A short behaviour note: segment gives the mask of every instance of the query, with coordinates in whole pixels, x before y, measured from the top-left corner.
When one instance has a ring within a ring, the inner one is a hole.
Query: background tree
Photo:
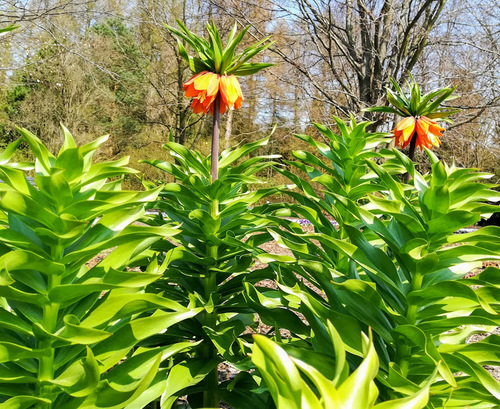
[[[276,42],[273,52],[267,52],[263,59],[278,65],[254,78],[242,80],[245,110],[234,114],[230,122],[222,121],[222,133],[232,145],[262,138],[276,124],[277,128],[267,149],[286,154],[292,146],[291,133],[314,132],[310,126],[314,121],[332,125],[332,115],[345,117],[349,111],[377,122],[382,117],[360,112],[367,106],[384,104],[385,89],[389,75],[403,83],[410,69],[425,93],[437,87],[457,86],[458,99],[449,103],[462,109],[445,132],[441,154],[466,166],[481,166],[484,170],[500,172],[499,131],[498,123],[500,86],[498,71],[500,56],[500,7],[497,1],[422,0],[397,2],[388,0],[295,1],[177,0],[94,1],[28,0],[22,3],[10,0],[0,3],[0,24],[17,23],[20,29],[2,38],[0,61],[0,138],[4,144],[14,137],[14,125],[26,126],[42,135],[48,144],[60,145],[59,122],[63,121],[81,140],[100,134],[112,133],[107,155],[128,153],[132,158],[153,157],[172,132],[174,140],[191,148],[209,151],[210,121],[188,111],[189,100],[183,97],[182,84],[190,77],[187,68],[176,52],[177,42],[164,27],[164,23],[175,25],[175,19],[181,18],[200,36],[208,19],[215,21],[224,38],[236,20],[241,27],[252,23],[248,44],[271,34]],[[378,130],[390,131],[391,125]]]

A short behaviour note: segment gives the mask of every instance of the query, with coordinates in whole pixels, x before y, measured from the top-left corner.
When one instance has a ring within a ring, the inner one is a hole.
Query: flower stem
[[[218,161],[219,151],[220,129],[220,94],[218,94],[214,101],[213,124],[212,142],[211,149],[211,179],[212,183],[218,179]]]
[[[409,154],[410,155],[408,155],[411,161],[414,161],[415,155],[416,143],[417,137],[416,132],[412,137],[411,142],[410,140]],[[410,179],[410,174],[408,173],[406,173],[405,181],[407,184]]]

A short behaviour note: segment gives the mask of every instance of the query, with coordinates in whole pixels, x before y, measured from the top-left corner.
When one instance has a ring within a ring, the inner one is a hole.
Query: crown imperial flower
[[[178,39],[179,52],[182,58],[186,60],[195,75],[184,84],[183,88],[186,97],[193,97],[191,107],[194,113],[205,114],[209,111],[213,116],[216,97],[220,96],[220,113],[224,114],[227,110],[240,109],[244,97],[237,77],[253,74],[265,68],[274,65],[269,63],[248,63],[247,61],[261,51],[269,47],[272,43],[262,44],[267,41],[268,37],[253,46],[247,48],[240,54],[235,55],[236,47],[241,41],[249,27],[245,28],[236,36],[237,25],[235,25],[229,35],[227,45],[224,49],[217,29],[213,23],[207,25],[209,41],[192,33],[178,20],[180,30],[167,26],[171,32],[191,46],[198,53],[197,57],[189,56],[182,42]]]
[[[420,148],[422,151],[424,147],[431,149],[434,146],[438,147],[441,143],[438,137],[442,135],[443,128],[441,127],[434,121],[425,116],[422,116],[417,119],[412,116],[405,118],[399,122],[393,132],[396,141],[396,145],[404,149],[410,142],[416,136],[415,146]]]
[[[421,96],[420,88],[410,75],[411,82],[407,84],[410,91],[409,95],[405,94],[397,83],[391,78],[390,80],[393,86],[394,91],[387,89],[387,99],[393,107],[380,106],[364,109],[368,112],[378,112],[393,113],[403,117],[392,132],[395,138],[396,146],[404,148],[410,145],[410,158],[413,154],[414,148],[418,147],[422,150],[426,148],[438,147],[441,143],[440,138],[445,128],[438,125],[434,119],[451,122],[447,117],[459,111],[458,109],[451,109],[441,108],[442,103],[453,98],[452,94],[455,89],[449,88],[441,88]]]
[[[237,78],[233,75],[221,75],[206,71],[202,72],[194,76],[183,85],[183,89],[186,97],[194,97],[191,107],[194,113],[199,113],[206,114],[209,110],[213,115],[215,98],[220,94],[221,98],[220,109],[220,113],[224,114],[227,109],[239,109],[244,98]]]

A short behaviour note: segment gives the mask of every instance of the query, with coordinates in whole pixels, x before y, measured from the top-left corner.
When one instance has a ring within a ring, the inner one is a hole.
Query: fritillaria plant
[[[454,88],[443,88],[437,89],[425,95],[421,95],[421,91],[419,86],[410,75],[410,81],[407,85],[409,90],[409,94],[405,93],[394,79],[390,78],[394,91],[388,88],[387,91],[387,99],[393,107],[381,106],[368,108],[364,111],[371,112],[381,112],[397,114],[403,118],[396,126],[393,132],[395,139],[396,146],[400,147],[404,149],[409,145],[409,155],[410,159],[414,160],[415,148],[418,147],[422,150],[426,148],[438,147],[441,143],[440,138],[445,129],[438,124],[437,121],[443,121],[452,122],[447,118],[451,115],[459,111],[458,109],[448,109],[440,106],[442,103],[453,98]]]
[[[220,132],[220,114],[224,114],[228,110],[239,109],[244,98],[239,84],[238,77],[254,74],[262,69],[274,65],[269,63],[247,63],[253,56],[269,47],[272,43],[266,38],[254,45],[244,49],[241,53],[235,54],[236,48],[243,38],[249,27],[244,28],[238,35],[236,23],[228,36],[227,44],[224,49],[219,32],[214,24],[207,24],[208,40],[191,32],[178,20],[179,30],[172,27],[166,26],[178,39],[179,51],[182,58],[188,63],[191,70],[195,75],[183,85],[185,96],[193,98],[191,107],[194,113],[203,114],[210,112],[213,116],[213,129],[211,155],[211,181],[215,181],[218,177],[219,136]],[[189,56],[184,46],[183,41],[195,50],[197,56]]]

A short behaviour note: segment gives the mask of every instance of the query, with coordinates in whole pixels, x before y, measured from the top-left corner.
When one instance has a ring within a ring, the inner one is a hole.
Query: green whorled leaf
[[[181,312],[170,312],[156,311],[151,317],[139,318],[134,320],[126,324],[115,332],[112,336],[101,342],[92,349],[96,357],[102,364],[104,368],[109,368],[119,362],[126,353],[139,341],[166,330],[169,327],[177,323],[197,315],[203,308],[198,308]]]
[[[235,354],[232,349],[233,345],[237,343],[238,336],[244,332],[247,326],[253,324],[253,316],[249,319],[241,314],[227,321],[218,324],[216,328],[204,327],[206,333],[219,352],[226,360],[231,361]]]
[[[260,262],[265,263],[279,262],[282,263],[294,263],[297,261],[294,257],[286,255],[276,254],[265,253],[261,253],[256,256],[256,257]]]
[[[175,301],[167,299],[156,294],[145,293],[139,294],[134,290],[126,289],[112,290],[106,297],[103,302],[82,320],[82,325],[87,327],[98,328],[114,321],[157,308],[162,308],[182,313],[188,311],[188,309]]]
[[[53,302],[65,306],[71,304],[77,300],[94,293],[119,288],[141,288],[159,279],[161,275],[156,273],[150,274],[145,272],[123,271],[112,269],[105,269],[99,266],[96,266],[80,280],[74,284],[61,285],[53,288],[48,294],[49,299]]]
[[[453,353],[457,351],[462,355],[481,365],[498,365],[500,361],[500,336],[498,335],[492,334],[481,340],[476,342],[465,343],[464,340],[474,334],[481,334],[485,332],[485,329],[474,328],[470,328],[468,332],[463,330],[467,335],[464,337],[461,336],[458,342],[443,342],[438,347],[439,353]],[[440,337],[440,339],[450,339],[447,337]]]
[[[420,322],[418,326],[425,332],[432,336],[433,335],[443,334],[442,333],[459,327],[463,325],[481,325],[489,327],[495,327],[500,325],[500,318],[498,318],[498,314],[494,315],[486,313],[483,308],[480,308],[472,311],[465,316],[453,317],[438,319]]]
[[[50,175],[51,169],[55,162],[55,158],[53,154],[51,154],[43,144],[40,139],[26,129],[16,128],[30,147],[35,156],[37,160],[36,165],[36,169],[40,171],[46,175]]]
[[[494,397],[480,384],[476,382],[471,382],[468,377],[467,379],[459,383],[460,387],[452,392],[450,397],[451,388],[447,387],[445,388],[441,387],[439,388],[434,385],[431,389],[432,395],[429,402],[436,407],[442,407],[445,405],[451,408],[459,409],[466,407],[482,409],[498,408],[498,400]]]
[[[34,384],[38,381],[34,374],[17,365],[10,366],[4,364],[0,365],[0,381],[3,385],[22,384]]]
[[[49,304],[49,300],[45,295],[41,294],[36,294],[23,291],[17,289],[12,287],[0,286],[0,297],[4,297],[6,299],[14,301],[19,301],[25,303],[32,304],[38,306],[43,306]]]
[[[379,362],[375,349],[371,340],[368,342],[365,338],[365,344],[364,359],[359,367],[339,386],[338,391],[340,399],[340,403],[339,407],[371,407],[375,402],[378,392],[373,380],[377,374]]]
[[[427,115],[432,113],[438,109],[439,109],[441,104],[445,101],[451,99],[451,94],[454,92],[455,88],[443,88],[442,91],[441,95],[440,95],[431,103],[426,106],[420,113],[420,115]]]
[[[362,347],[361,328],[358,320],[351,316],[337,312],[334,308],[329,308],[314,297],[306,292],[301,290],[297,285],[294,288],[278,285],[281,290],[298,298],[301,302],[300,310],[306,317],[311,327],[317,332],[316,337],[320,336],[320,332],[324,333],[324,340],[332,338],[325,324],[328,319],[335,328],[342,328],[342,340],[346,351],[354,355],[361,356]]]
[[[262,375],[278,409],[290,408],[291,409],[299,409],[304,407],[322,409],[320,401],[311,390],[306,385],[294,363],[284,350],[275,343],[263,336],[259,335],[254,335],[254,344],[252,350],[252,360],[259,370]]]
[[[500,401],[500,385],[496,379],[484,368],[469,358],[459,353],[449,354],[445,353],[442,355],[451,368],[464,372],[479,383],[491,393],[494,397]]]
[[[29,335],[32,335],[32,330],[30,325],[26,321],[22,319],[10,312],[0,307],[0,327],[17,332],[18,333]]]
[[[396,392],[401,393],[405,395],[412,395],[416,393],[420,390],[419,385],[413,382],[405,377],[402,372],[400,367],[394,362],[390,362],[388,368],[387,377],[381,378],[380,376],[379,380],[382,384],[386,385],[391,389]]]
[[[433,235],[440,236],[447,235],[462,228],[470,226],[480,220],[480,214],[476,213],[472,213],[467,211],[455,210],[456,211],[451,211],[439,217],[429,221],[427,231],[429,235]]]
[[[154,377],[147,387],[141,388],[141,393],[134,396],[134,399],[129,402],[123,409],[131,409],[147,407],[148,404],[153,404],[159,398],[160,398],[165,389],[167,373],[167,370],[160,368],[156,373]]]
[[[351,279],[343,283],[333,283],[338,290],[338,294],[341,301],[348,306],[349,312],[355,316],[359,320],[367,325],[372,327],[374,331],[384,338],[385,342],[393,342],[393,337],[391,333],[399,320],[402,323],[407,320],[403,317],[398,317],[398,315],[390,311],[387,307],[374,286],[360,280]]]
[[[361,111],[366,112],[379,112],[388,113],[399,114],[399,111],[393,108],[389,107],[379,106],[381,107],[371,107],[365,108]]]
[[[427,215],[428,219],[433,219],[439,216],[447,214],[451,203],[449,190],[447,186],[440,185],[433,187],[431,184],[431,188],[427,189],[422,196],[421,205],[422,211]]]
[[[163,393],[161,399],[161,407],[170,408],[177,398],[183,394],[182,391],[191,386],[197,385],[199,383],[216,367],[219,362],[218,358],[208,359],[210,360],[200,358],[187,361],[183,361],[173,366],[169,371],[164,392]]]
[[[2,409],[27,409],[32,407],[37,404],[46,405],[50,405],[52,401],[48,399],[38,397],[30,396],[16,396],[9,399],[1,404]]]
[[[471,285],[481,285],[486,286],[497,289],[500,287],[500,269],[490,266],[478,274],[463,280],[464,283]]]
[[[262,321],[268,325],[281,327],[289,329],[292,333],[299,334],[307,334],[308,330],[306,326],[295,313],[285,308],[278,292],[274,291],[260,291],[255,287],[245,282],[244,285],[246,290],[245,297],[250,307],[254,309],[259,315]]]
[[[35,270],[49,276],[52,275],[62,275],[65,271],[65,267],[63,264],[52,261],[51,260],[40,256],[32,252],[25,250],[15,250],[17,251],[12,251],[0,257],[0,270],[4,270],[12,273],[18,270]]]
[[[169,149],[176,154],[175,156],[180,158],[187,166],[185,167],[191,168],[195,171],[200,175],[208,178],[210,174],[209,168],[203,165],[194,154],[185,147],[179,144],[173,142],[169,142],[164,145],[164,149]]]
[[[42,224],[55,231],[59,230],[65,225],[57,215],[26,195],[13,191],[7,191],[1,192],[0,190],[0,209],[8,213],[23,216],[29,218],[36,219],[38,223]]]
[[[121,177],[127,174],[135,174],[139,172],[135,169],[124,166],[128,163],[128,158],[126,157],[116,161],[99,163],[90,166],[87,172],[83,174],[81,181],[77,184],[73,186],[73,190],[87,190],[98,187],[99,188],[103,186],[109,178],[117,177]]]
[[[178,230],[169,226],[149,227],[141,226],[129,226],[128,228],[109,240],[84,247],[68,254],[63,257],[62,262],[65,263],[85,262],[102,251],[118,246],[100,263],[101,267],[107,268],[120,269],[125,266],[131,259],[139,254],[146,248],[159,240],[163,237],[167,237],[178,233]]]
[[[254,409],[257,407],[263,409],[273,409],[276,407],[271,397],[264,389],[265,388],[258,386],[262,384],[260,376],[255,372],[249,374],[246,372],[239,372],[231,381],[226,383],[225,388],[219,390],[219,395],[222,400],[232,407],[237,407],[241,409]]]
[[[87,345],[99,342],[111,336],[109,332],[92,328],[87,328],[82,326],[78,318],[73,315],[67,315],[63,317],[64,327],[62,331],[56,335],[59,337],[74,344],[80,344]]]
[[[435,270],[439,270],[450,267],[457,264],[477,261],[496,260],[500,259],[500,254],[497,249],[493,250],[476,246],[464,245],[462,246],[447,248],[438,251],[437,254],[439,257],[439,262],[436,266]]]
[[[125,407],[125,409],[134,409],[137,407],[143,407],[148,403],[160,397],[164,392],[166,388],[167,376],[166,370],[160,369],[156,376],[146,390],[139,395],[132,403]],[[199,342],[195,343],[191,342],[182,342],[161,348],[162,352],[161,361],[164,361],[178,353],[189,350],[195,347],[199,344]],[[134,353],[134,357],[143,353],[144,350],[146,354],[150,351],[140,348]],[[127,376],[127,372],[122,370],[118,373],[125,377]],[[132,367],[131,373],[136,372]],[[124,369],[124,368],[118,367]]]
[[[271,235],[279,246],[289,249],[293,251],[302,253],[307,254],[309,253],[307,245],[304,243],[293,241],[285,237],[277,231],[273,230],[268,230]]]
[[[168,251],[165,256],[165,263],[170,264],[176,261],[181,261],[189,265],[191,264],[195,266],[209,266],[213,265],[215,261],[213,257],[199,257],[192,251],[183,246],[178,246]],[[198,272],[202,275],[202,270]]]
[[[154,160],[141,160],[140,163],[146,163],[175,176],[175,178],[179,180],[183,180],[186,176],[184,172],[177,166],[176,165],[166,161]],[[168,182],[166,185],[170,185]],[[176,185],[174,182],[172,185]]]
[[[414,305],[421,307],[428,305],[444,298],[451,296],[457,298],[466,299],[476,302],[478,307],[480,304],[485,310],[491,314],[497,313],[485,302],[480,298],[476,292],[467,285],[461,282],[455,281],[443,281],[417,291],[413,291],[408,294],[408,303]]]
[[[98,384],[100,379],[100,372],[98,363],[94,357],[91,349],[87,346],[86,353],[86,357],[83,359],[74,363],[70,366],[60,375],[54,380],[50,382],[59,387],[68,394],[74,397],[85,397],[94,391]]]
[[[161,194],[162,198],[168,196],[172,198],[175,198],[183,203],[190,203],[188,202],[196,203],[201,198],[195,194],[189,189],[182,185],[178,183],[166,183],[163,187]]]
[[[418,346],[420,351],[433,361],[434,365],[438,366],[438,370],[440,374],[450,386],[456,387],[456,381],[446,361],[438,351],[431,337],[419,328],[412,325],[400,325],[394,329],[394,335],[396,339],[399,336],[403,336],[407,344]],[[408,357],[409,361],[413,358]]]
[[[68,129],[62,124],[60,124],[63,134],[64,140],[63,144],[60,149],[58,156],[59,156],[66,151],[72,149],[77,148],[77,146],[75,142],[73,137]]]
[[[219,169],[221,170],[225,168],[257,149],[268,144],[269,136],[260,140],[254,142],[248,143],[236,149],[231,149],[223,151],[220,156],[219,163]]]
[[[119,408],[130,407],[127,405],[133,405],[136,401],[141,399],[141,395],[146,392],[151,384],[158,381],[158,372],[161,359],[161,352],[151,359],[146,361],[139,359],[139,362],[133,362],[135,357],[129,358],[132,364],[137,364],[133,371],[129,374],[128,379],[129,385],[121,385],[113,382],[114,370],[107,374],[108,379],[105,379],[97,384],[90,393],[80,400],[74,399],[71,404],[66,406],[68,409],[73,408],[89,409],[98,407],[103,408]],[[123,365],[127,365],[129,360],[127,359]],[[115,370],[120,369],[119,365]],[[160,372],[160,376],[165,375]]]
[[[411,395],[406,397],[392,400],[375,405],[373,409],[422,409],[426,408],[429,401],[429,396],[430,388],[435,379],[438,368],[436,368],[433,373],[425,384],[418,391]]]
[[[30,348],[26,346],[21,345],[10,342],[6,342],[0,341],[0,363],[19,360],[24,359],[39,359],[45,355],[45,351],[40,349],[36,349]]]
[[[59,154],[57,158],[54,166],[61,169],[61,173],[65,180],[70,185],[74,184],[80,181],[84,172],[85,162],[84,157],[80,149],[75,146],[74,148],[69,148],[65,149]]]
[[[89,162],[90,158],[98,148],[104,144],[109,138],[109,135],[105,135],[100,137],[99,137],[92,141],[88,143],[81,146],[80,150],[82,154],[86,159]],[[90,165],[90,163],[86,161],[86,165]]]
[[[122,191],[103,191],[95,193],[92,200],[75,201],[70,205],[64,208],[61,212],[82,220],[89,219],[93,219],[104,214],[104,217],[108,216],[102,223],[106,223],[110,218],[107,214],[111,212],[116,216],[123,217],[119,212],[122,208],[125,213],[135,210],[137,215],[141,210],[141,207],[137,204],[155,200],[162,188],[161,186],[144,192]]]
[[[65,255],[73,251],[88,247],[105,241],[114,237],[119,233],[123,233],[129,225],[137,220],[144,215],[144,206],[136,206],[132,208],[113,211],[103,216],[98,222],[85,232],[81,231],[80,234],[80,238],[69,245],[65,251]]]
[[[21,138],[17,140],[8,144],[5,148],[0,154],[0,165],[3,165],[8,163],[16,151],[19,145],[23,142],[23,138]],[[10,166],[16,165],[11,163]],[[0,29],[1,34],[3,29]]]
[[[6,165],[0,165],[0,179],[3,183],[0,187],[1,190],[11,191],[14,190],[27,195],[34,193],[34,188],[30,184],[26,178],[25,173],[18,169],[12,168]]]
[[[349,225],[345,224],[343,227],[349,236],[353,244],[359,248],[365,254],[367,262],[360,264],[369,265],[372,269],[377,271],[377,276],[384,276],[388,278],[397,290],[402,290],[402,286],[400,284],[400,278],[394,264],[384,251],[372,245],[368,241],[359,230]]]

